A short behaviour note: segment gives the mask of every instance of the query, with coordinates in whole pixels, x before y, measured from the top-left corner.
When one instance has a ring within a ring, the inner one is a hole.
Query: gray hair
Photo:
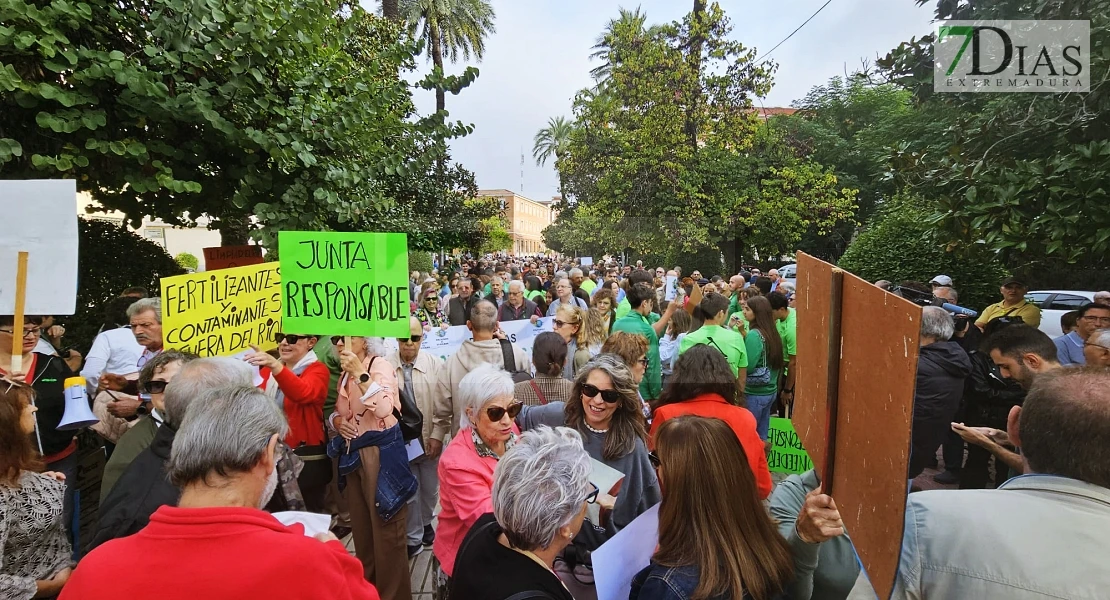
[[[796,290],[794,285],[789,283],[784,282],[780,282],[776,289],[777,291],[782,292],[795,292]]]
[[[143,298],[136,301],[127,308],[126,314],[129,319],[148,311],[154,311],[156,315],[156,320],[160,325],[162,321],[161,304],[160,298],[156,297],[150,298]]]
[[[933,291],[935,296],[937,291],[946,290],[949,292],[947,301],[952,304],[958,304],[958,293],[956,289],[950,286],[939,286]]]
[[[583,276],[583,271],[579,268],[573,268],[568,272],[569,277],[582,276]]]
[[[369,355],[384,357],[388,355],[388,351],[383,337],[363,337],[366,346],[366,350]]]
[[[513,396],[515,391],[515,385],[510,375],[499,366],[483,363],[471,371],[459,382],[455,396],[462,409],[462,416],[460,422],[460,427],[467,427],[473,425],[465,414],[468,408],[476,415],[486,404],[498,398],[506,396]]]
[[[940,307],[932,306],[923,307],[920,334],[922,338],[930,338],[939,341],[946,341],[950,339],[954,333],[954,322],[952,317],[947,311]]]
[[[516,291],[523,292],[525,291],[525,286],[523,282],[519,280],[513,280],[509,282],[509,288],[510,292]]]
[[[571,523],[581,511],[584,500],[590,491],[589,478],[592,468],[591,457],[585,450],[579,433],[567,427],[552,428],[541,426],[523,434],[516,443],[497,463],[491,495],[494,513],[512,547],[527,551],[550,547],[561,529]]]
[[[1102,347],[1105,349],[1110,350],[1110,328],[1106,328],[1102,329],[1099,329],[1092,333],[1086,341],[1087,343],[1097,345]]]
[[[164,395],[165,412],[164,419],[166,425],[176,428],[184,422],[190,404],[210,389],[219,387],[242,386],[251,387],[253,380],[252,368],[244,362],[230,357],[213,357],[194,360],[186,363],[166,387]]]
[[[560,279],[564,279],[568,277],[567,271],[563,270],[559,270],[555,272],[553,277],[553,281],[556,282]]]
[[[156,374],[156,371],[162,370],[169,365],[178,362],[187,363],[197,359],[196,355],[175,350],[164,350],[148,360],[140,370],[138,378],[138,383],[140,391],[151,381]]]
[[[166,469],[172,483],[179,488],[193,482],[204,481],[213,474],[225,477],[230,474],[248,471],[258,463],[271,439],[275,434],[281,439],[288,433],[288,425],[282,410],[263,392],[253,387],[231,386],[205,390],[197,400],[201,409],[189,411],[175,436]]]
[[[483,332],[494,332],[497,326],[497,308],[491,301],[484,300],[475,303],[471,310],[469,317],[473,330]]]

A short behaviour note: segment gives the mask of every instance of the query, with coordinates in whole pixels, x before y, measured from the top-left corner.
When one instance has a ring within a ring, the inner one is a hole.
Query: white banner
[[[25,315],[71,315],[75,313],[78,272],[78,233],[75,180],[18,180],[0,181],[0,204],[5,212],[4,234],[0,236],[0,315],[14,315],[18,256],[19,251],[28,251]]]
[[[472,334],[466,326],[452,326],[445,330],[436,328],[426,333],[421,347],[423,351],[430,352],[445,360],[458,350],[465,341],[472,339]],[[526,353],[529,363],[531,363],[532,348],[536,336],[544,332],[553,330],[552,325],[553,317],[540,319],[534,326],[529,320],[508,321],[500,323],[500,327],[506,334],[515,347],[520,349]],[[395,346],[397,340],[386,339]]]

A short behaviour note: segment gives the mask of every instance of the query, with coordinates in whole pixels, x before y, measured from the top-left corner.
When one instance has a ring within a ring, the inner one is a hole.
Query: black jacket
[[[36,416],[44,457],[63,451],[75,438],[75,431],[62,431],[57,428],[63,417],[65,410],[64,380],[75,375],[64,361],[57,356],[35,353],[35,369],[33,375],[32,387],[35,392],[35,402],[38,408]]]
[[[519,312],[507,301],[501,305],[498,311],[498,321],[502,322],[518,320],[529,320],[533,315],[542,317],[536,304],[528,299],[524,299],[524,302]]]
[[[948,341],[934,343],[920,348],[913,411],[913,423],[909,477],[913,478],[923,470],[925,465],[943,442],[958,409],[964,391],[965,381],[971,372],[971,362],[967,354],[956,342]]]
[[[449,300],[447,315],[448,321],[452,326],[465,325],[469,318],[470,311],[474,305],[480,298],[480,296],[475,296],[464,306],[460,298],[456,297]]]
[[[151,445],[140,453],[128,467],[101,504],[96,532],[87,550],[91,550],[108,541],[136,533],[148,524],[150,516],[162,505],[176,506],[181,492],[170,483],[165,470],[175,433],[168,425],[162,425],[156,433]]]
[[[997,367],[988,356],[978,351],[971,351],[969,355],[972,366],[971,374],[966,381],[964,391],[965,423],[974,426],[986,426],[1005,430],[1007,418],[1011,408],[1023,404],[1026,392],[1016,381],[1003,378]]]
[[[538,564],[530,558],[499,543],[498,538],[503,531],[491,512],[478,518],[464,539],[455,560],[454,576],[451,580],[448,600],[504,600],[520,594],[520,598],[550,600],[573,600],[572,596],[553,573]]]

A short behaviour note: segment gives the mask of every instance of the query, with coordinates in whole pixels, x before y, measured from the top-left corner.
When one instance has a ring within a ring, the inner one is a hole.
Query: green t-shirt
[[[625,317],[617,319],[613,327],[613,332],[625,332],[644,336],[648,341],[649,346],[647,351],[648,365],[645,375],[640,385],[640,393],[644,400],[653,400],[658,398],[661,391],[662,383],[661,363],[659,349],[659,339],[652,325],[659,320],[659,316],[652,312],[647,318],[638,312],[630,312]]]
[[[705,325],[700,328],[687,334],[680,345],[679,356],[695,345],[704,344],[716,348],[723,353],[732,368],[734,375],[738,375],[740,368],[746,368],[748,364],[747,351],[744,339],[737,333],[729,329],[715,325]]]
[[[629,302],[626,297],[617,304],[616,314],[617,320],[629,314],[632,310]]]
[[[745,343],[749,359],[749,374],[760,365],[770,366],[765,363],[764,351],[765,345],[762,337],[755,329],[746,334]],[[772,369],[770,382],[766,385],[762,386],[747,386],[745,390],[745,394],[761,396],[775,394],[777,390],[778,380],[781,372]]]
[[[491,284],[487,283],[484,287],[484,296],[489,296],[492,292]],[[503,292],[507,295],[509,290],[509,286],[508,282],[503,282]]]
[[[536,298],[541,298],[542,300],[545,296],[545,292],[542,290],[533,290],[525,292],[525,298],[534,302],[535,302]]]
[[[789,308],[788,317],[784,320],[776,320],[776,325],[783,343],[784,359],[788,363],[790,356],[796,356],[797,351],[796,344],[796,313],[794,308]]]
[[[742,310],[731,313],[729,318],[726,322],[726,326],[733,323],[734,325],[728,328],[745,337],[749,329],[749,325],[747,322]]]
[[[324,406],[324,418],[326,419],[334,410],[337,402],[338,388],[338,382],[342,373],[342,369],[339,357],[335,347],[327,338],[322,338],[317,343],[314,349],[318,359],[326,365],[330,373],[328,393]]]
[[[579,288],[584,291],[588,294],[592,294],[593,290],[597,287],[597,283],[590,279],[585,278]]]

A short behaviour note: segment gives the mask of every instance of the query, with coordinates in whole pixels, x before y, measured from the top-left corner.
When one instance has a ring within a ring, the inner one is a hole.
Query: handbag
[[[542,405],[546,405],[548,402],[545,396],[539,387],[534,380],[529,380],[530,385],[536,394]]]
[[[753,369],[748,371],[746,379],[746,387],[759,386],[765,386],[770,383],[772,374],[770,369],[767,364],[767,355],[765,343],[762,333],[756,330],[756,332],[764,343],[759,364]]]
[[[303,488],[313,488],[325,486],[332,481],[333,469],[332,461],[327,454],[327,444],[302,445],[292,450],[303,462],[303,468],[297,479],[298,484]],[[325,439],[327,439],[326,430],[325,431]]]
[[[511,343],[507,340],[501,339],[500,344],[502,349],[504,366],[506,371],[510,374],[514,383],[518,383],[532,379],[531,373],[524,371],[517,371],[515,368],[515,361],[513,347]]]
[[[401,403],[401,409],[393,408],[393,414],[400,426],[403,440],[406,442],[416,439],[421,439],[423,434],[423,416],[418,406],[416,405],[412,389],[408,394],[404,393],[398,393]],[[375,356],[371,361],[371,366],[377,357]]]

